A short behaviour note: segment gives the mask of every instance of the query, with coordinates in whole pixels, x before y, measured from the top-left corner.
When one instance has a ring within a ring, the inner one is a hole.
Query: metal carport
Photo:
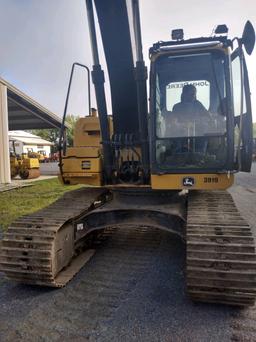
[[[9,151],[9,145],[8,130],[15,130],[40,129],[49,128],[60,128],[61,124],[61,118],[51,112],[42,106],[12,85],[1,78],[0,79],[0,183],[11,183]]]

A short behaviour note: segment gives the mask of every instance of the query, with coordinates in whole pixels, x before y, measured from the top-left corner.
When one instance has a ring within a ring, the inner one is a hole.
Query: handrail
[[[91,85],[90,76],[90,71],[88,67],[87,66],[77,62],[74,62],[72,66],[69,82],[68,87],[68,89],[65,102],[64,110],[61,127],[60,129],[59,140],[59,149],[58,147],[59,153],[59,163],[60,173],[63,181],[64,183],[63,174],[62,153],[62,151],[64,156],[65,156],[66,150],[66,142],[65,127],[65,123],[68,105],[70,93],[73,77],[75,66],[78,66],[86,69],[88,77],[88,99],[89,115],[91,115],[91,94],[90,89]]]

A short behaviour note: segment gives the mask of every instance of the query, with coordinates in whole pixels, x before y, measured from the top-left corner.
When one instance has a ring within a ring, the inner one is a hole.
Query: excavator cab
[[[233,52],[235,41],[227,38],[227,28],[225,24],[217,26],[215,37],[184,40],[182,32],[177,37],[178,29],[172,41],[155,43],[150,50],[151,67],[150,90],[151,139],[152,187],[162,187],[164,183],[173,188],[218,188],[226,188],[232,185],[233,178],[232,174],[237,171],[250,171],[252,156],[252,120],[250,94],[247,69],[243,51],[243,44],[250,54],[253,50],[255,33],[251,24],[247,22],[242,39],[237,38],[238,46]]]

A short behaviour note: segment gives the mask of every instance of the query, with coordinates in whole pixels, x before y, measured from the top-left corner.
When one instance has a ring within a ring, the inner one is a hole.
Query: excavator
[[[150,65],[149,82],[149,110],[148,104],[147,79],[148,75],[143,56],[139,6],[138,0],[116,1],[86,0],[88,20],[93,60],[92,71],[80,63],[74,63],[71,74],[60,136],[60,178],[63,184],[85,184],[81,188],[67,193],[50,206],[34,213],[20,218],[11,224],[2,241],[1,254],[1,268],[8,278],[21,283],[55,287],[64,287],[92,256],[92,243],[102,231],[116,227],[155,228],[177,234],[185,242],[186,250],[185,270],[187,294],[194,301],[243,306],[254,306],[256,295],[256,269],[255,244],[251,228],[238,211],[231,196],[226,190],[233,185],[235,172],[250,172],[252,157],[252,118],[249,82],[245,54],[251,55],[255,44],[255,33],[252,25],[248,20],[241,37],[229,38],[227,25],[218,25],[211,36],[185,39],[182,29],[173,30],[171,40],[155,42],[149,50]],[[65,119],[74,68],[79,66],[87,69],[89,86],[91,74],[94,85],[98,111],[89,109],[89,115],[78,120],[75,129],[73,146],[66,146]],[[105,79],[99,58],[95,19],[96,10],[106,61],[111,91],[112,115],[107,112],[104,84]]]

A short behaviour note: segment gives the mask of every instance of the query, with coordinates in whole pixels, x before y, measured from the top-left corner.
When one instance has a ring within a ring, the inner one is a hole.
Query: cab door
[[[235,169],[239,171],[250,172],[251,168],[252,161],[253,143],[253,126],[252,121],[251,98],[248,74],[247,68],[243,51],[242,47],[238,47],[233,53],[231,57],[232,63],[233,92],[234,113],[235,131]]]

